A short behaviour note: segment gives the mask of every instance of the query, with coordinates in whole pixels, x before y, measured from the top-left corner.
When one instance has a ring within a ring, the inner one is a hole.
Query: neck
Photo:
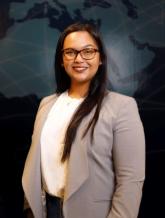
[[[83,98],[87,95],[89,87],[89,83],[88,85],[86,84],[81,84],[75,85],[77,84],[71,84],[71,87],[69,88],[68,93],[70,97],[79,98]]]

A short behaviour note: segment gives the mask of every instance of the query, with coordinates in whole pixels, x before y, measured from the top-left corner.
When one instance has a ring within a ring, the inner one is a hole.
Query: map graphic
[[[93,0],[77,1],[73,0],[69,1],[49,0],[51,1],[35,0],[28,1],[26,0],[2,0],[0,4],[0,12],[1,16],[0,23],[0,68],[1,82],[0,91],[7,96],[23,96],[30,93],[34,93],[41,97],[45,96],[54,90],[53,77],[53,63],[55,46],[60,33],[64,28],[70,24],[78,21],[94,23],[100,27],[101,32],[104,37],[105,44],[109,55],[109,76],[113,89],[132,96],[136,90],[139,83],[139,76],[143,70],[149,66],[153,58],[157,58],[154,52],[146,46],[143,50],[139,50],[135,45],[130,38],[131,35],[142,43],[147,43],[152,47],[161,47],[164,51],[164,18],[165,2],[160,0],[155,3],[148,4],[148,1],[138,2],[140,1],[118,0]],[[153,30],[155,27],[160,34],[155,34]],[[158,12],[154,14],[155,8]],[[36,86],[36,79],[39,84]],[[125,79],[130,77],[130,80]]]
[[[12,217],[23,218],[22,212],[23,192],[21,188],[21,178],[24,162],[29,148],[35,116],[41,98],[54,92],[55,85],[53,64],[56,44],[59,36],[63,29],[70,24],[78,21],[91,23],[98,26],[103,37],[108,56],[108,75],[110,82],[110,89],[125,94],[135,97],[138,104],[140,115],[143,122],[146,138],[147,162],[153,161],[153,166],[150,162],[147,172],[150,176],[146,184],[142,206],[139,218],[154,217],[165,217],[161,209],[161,202],[157,203],[154,200],[147,205],[148,199],[146,194],[152,191],[154,199],[160,199],[165,180],[164,178],[159,179],[165,159],[163,155],[165,151],[164,146],[165,118],[165,63],[164,59],[165,55],[165,0],[79,0],[0,0],[0,122],[1,142],[4,146],[1,152],[0,162],[1,170],[3,175],[0,184],[0,217],[7,218]],[[10,167],[3,167],[7,160]],[[159,170],[153,171],[154,166],[159,166]],[[154,193],[153,186],[158,187]],[[9,203],[12,208],[8,210]],[[154,208],[151,214],[150,208]],[[10,175],[5,172],[12,172]],[[145,215],[144,210],[148,210]]]

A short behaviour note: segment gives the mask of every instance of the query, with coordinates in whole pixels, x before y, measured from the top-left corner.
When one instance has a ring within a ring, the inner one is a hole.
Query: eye
[[[86,48],[88,49],[84,49],[83,52],[84,55],[90,55],[94,53],[95,53],[95,49],[91,48]]]
[[[64,55],[70,56],[74,56],[75,54],[75,50],[71,49],[67,49],[63,51],[64,53]]]

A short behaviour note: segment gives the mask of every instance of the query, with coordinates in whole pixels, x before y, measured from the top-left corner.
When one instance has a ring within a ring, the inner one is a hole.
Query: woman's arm
[[[140,119],[136,103],[133,98],[129,98],[129,100],[123,105],[119,111],[115,125],[114,132],[113,157],[116,182],[116,186],[114,195],[112,201],[112,206],[108,218],[137,218],[142,194],[142,189],[145,176],[145,144],[143,127]]]

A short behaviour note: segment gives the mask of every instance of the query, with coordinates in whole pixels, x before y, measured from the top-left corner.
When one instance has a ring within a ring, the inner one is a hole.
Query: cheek
[[[97,71],[99,67],[102,63],[100,60],[101,59],[99,59],[94,62],[96,63],[93,63],[93,69],[95,69]]]
[[[63,66],[65,70],[68,68],[69,62],[67,61],[63,58],[62,59],[62,64],[61,62],[62,68]]]
[[[69,74],[71,70],[71,65],[68,63],[64,62],[63,65],[64,68],[67,74]]]
[[[67,62],[63,60],[62,66],[66,69],[68,65],[68,63]]]

